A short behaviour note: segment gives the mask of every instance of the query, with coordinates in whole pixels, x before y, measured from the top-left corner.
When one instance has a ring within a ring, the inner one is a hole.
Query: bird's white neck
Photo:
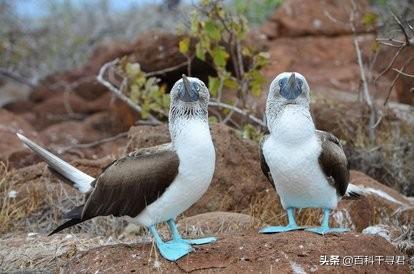
[[[310,113],[309,108],[304,107],[300,105],[291,104],[283,107],[283,109],[274,117],[268,115],[268,125],[272,138],[278,141],[289,145],[300,144],[309,139],[316,136],[315,130],[315,126]]]
[[[193,143],[212,143],[210,131],[208,123],[205,119],[201,119],[193,117],[189,118],[185,117],[177,118],[170,122],[169,127],[173,146],[177,148],[181,146],[187,146]]]

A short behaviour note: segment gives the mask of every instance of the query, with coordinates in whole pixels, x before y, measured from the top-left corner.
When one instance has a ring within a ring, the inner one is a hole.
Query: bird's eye
[[[179,90],[182,86],[181,84],[178,84],[178,85]]]
[[[197,92],[198,91],[200,90],[200,86],[198,84],[196,87]]]

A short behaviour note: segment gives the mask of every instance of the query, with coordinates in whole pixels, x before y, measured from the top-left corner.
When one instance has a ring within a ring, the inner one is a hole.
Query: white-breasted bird
[[[357,198],[360,194],[353,192],[347,192],[349,181],[349,167],[348,162],[339,140],[333,135],[327,132],[316,129],[310,112],[310,88],[305,78],[297,72],[285,72],[278,75],[271,83],[266,104],[266,116],[269,133],[264,136],[260,143],[260,156],[262,170],[277,191],[282,205],[287,212],[289,222],[287,226],[272,226],[263,228],[260,233],[274,233],[302,229],[295,223],[294,208],[322,208],[324,216],[320,227],[304,229],[305,230],[321,234],[332,232],[343,232],[348,230],[344,228],[330,228],[328,223],[330,211],[336,207],[339,200],[343,197]]]
[[[215,153],[208,122],[208,113],[209,91],[201,80],[183,75],[182,79],[176,82],[170,93],[171,102],[169,116],[169,129],[171,136],[171,143],[135,151],[113,162],[96,178],[89,176],[51,153],[20,134],[17,135],[24,143],[47,162],[49,168],[62,179],[69,182],[81,192],[87,195],[85,204],[78,206],[64,215],[68,220],[54,230],[52,234],[95,217],[111,215],[120,217],[127,216],[130,222],[145,226],[149,229],[162,256],[169,260],[174,261],[187,254],[192,250],[191,244],[203,244],[213,242],[217,239],[212,237],[191,240],[182,238],[175,223],[175,218],[192,205],[206,192],[211,182],[215,167]],[[157,232],[155,225],[162,222],[167,222],[173,239],[167,242],[163,241]]]

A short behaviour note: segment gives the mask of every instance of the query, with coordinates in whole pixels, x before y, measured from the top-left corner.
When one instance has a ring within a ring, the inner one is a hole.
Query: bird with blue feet
[[[329,219],[330,211],[336,208],[338,201],[342,199],[355,199],[361,196],[358,187],[349,184],[349,164],[339,140],[333,134],[316,129],[310,110],[310,89],[305,77],[296,72],[285,72],[278,75],[271,83],[267,99],[265,112],[267,121],[268,131],[260,141],[260,158],[262,170],[278,194],[283,208],[287,211],[288,225],[284,226],[271,226],[261,229],[259,233],[275,233],[299,230],[304,230],[320,234],[347,232],[348,228],[329,228]],[[323,208],[323,218],[320,227],[308,227],[298,226],[295,220],[295,210],[303,208]]]
[[[158,146],[136,150],[121,158],[114,161],[96,178],[89,176],[22,135],[18,134],[21,141],[47,162],[49,169],[60,178],[73,186],[86,195],[86,202],[76,207],[62,216],[68,220],[51,232],[50,235],[95,217],[112,215],[118,217],[126,217],[131,222],[146,226],[151,234],[160,253],[166,260],[175,261],[186,255],[192,251],[192,245],[207,244],[216,241],[216,237],[211,237],[199,239],[182,239],[175,222],[176,217],[200,199],[207,190],[211,182],[215,168],[215,149],[213,145],[208,122],[208,106],[210,94],[206,86],[201,80],[183,75],[181,79],[176,82],[170,93],[169,129],[172,142]],[[161,238],[156,229],[156,225],[167,221],[172,240],[166,241]]]

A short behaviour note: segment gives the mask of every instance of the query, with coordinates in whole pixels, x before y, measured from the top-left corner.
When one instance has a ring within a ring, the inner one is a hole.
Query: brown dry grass
[[[6,164],[0,161],[0,202],[1,206],[0,213],[0,223],[2,224],[0,228],[0,235],[7,232],[14,228],[15,221],[25,217],[31,212],[38,208],[38,207],[41,202],[39,196],[37,192],[29,192],[28,195],[19,195],[19,193],[22,188],[18,185],[18,181],[13,180],[11,174],[8,170]],[[12,192],[16,192],[16,197],[11,196]]]
[[[283,208],[278,199],[277,195],[273,189],[270,189],[267,191],[259,194],[250,206],[250,207],[245,213],[252,216],[258,220],[258,224],[260,227],[266,225],[283,225],[287,224],[287,216],[286,212]],[[298,225],[309,226],[315,226],[320,224],[321,218],[321,209],[310,209],[303,209],[295,212],[296,221]]]
[[[1,206],[0,213],[0,235],[10,232],[27,232],[48,233],[63,222],[62,214],[77,205],[83,204],[83,196],[75,190],[69,186],[60,182],[47,170],[43,164],[39,164],[31,167],[18,170],[8,171],[6,164],[0,164],[0,202]],[[77,233],[82,232],[87,232],[92,235],[119,236],[126,224],[124,221],[111,217],[95,218],[95,219],[69,229],[64,231],[68,233],[73,232]],[[17,191],[16,198],[9,197],[10,191]]]

